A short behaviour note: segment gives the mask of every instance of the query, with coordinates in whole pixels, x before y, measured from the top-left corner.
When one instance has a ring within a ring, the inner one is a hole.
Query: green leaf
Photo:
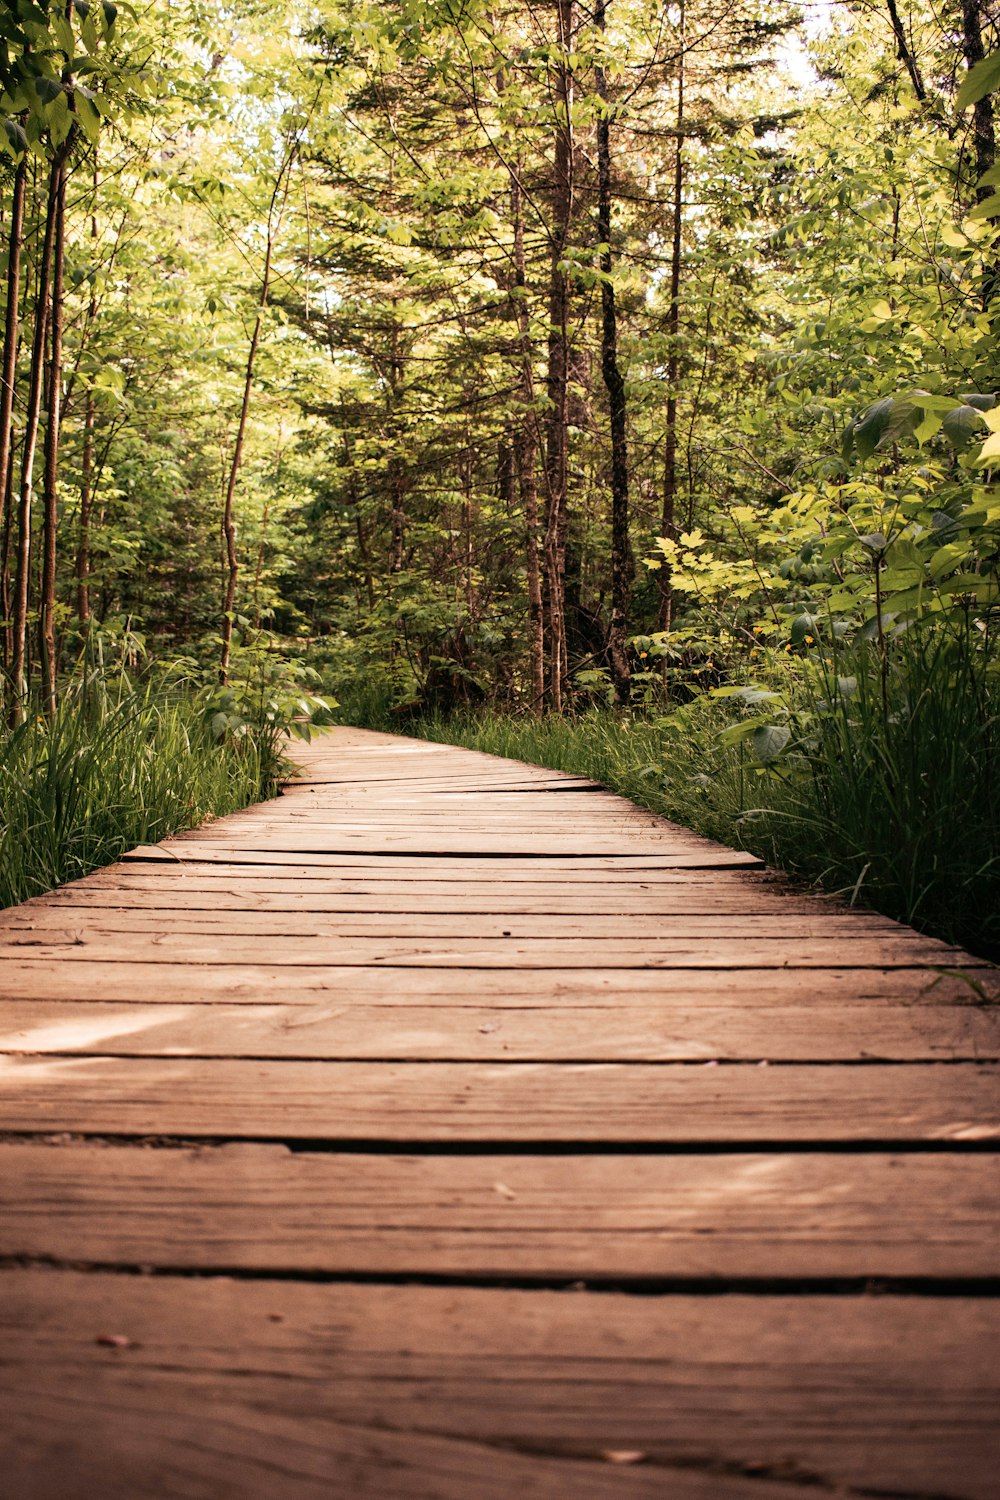
[[[747,705],[752,705],[763,702],[778,700],[779,694],[750,685],[745,686],[728,686],[712,689],[709,696],[718,699],[735,699]]]
[[[791,731],[786,725],[766,725],[757,727],[754,731],[752,739],[754,753],[759,761],[766,764],[777,758],[787,746],[791,738]]]
[[[887,397],[871,406],[854,425],[852,436],[854,449],[862,459],[867,459],[873,454],[888,427],[892,409],[893,398]]]
[[[751,737],[759,727],[752,718],[729,726],[719,734],[719,743],[726,745],[731,745],[739,743]]]
[[[954,409],[945,416],[942,423],[942,432],[956,449],[963,449],[983,433],[986,425],[980,410],[968,403]]]
[[[989,220],[1000,216],[1000,193],[994,193],[971,210],[969,218],[973,220]]]
[[[862,459],[870,458],[878,448],[889,444],[914,431],[917,424],[918,403],[911,396],[897,396],[884,398],[870,407],[855,424],[853,431],[853,447]]]
[[[805,643],[807,637],[815,638],[818,634],[818,628],[816,618],[808,613],[802,613],[792,621],[790,632],[790,638],[793,645],[799,645]]]
[[[961,110],[973,105],[1000,86],[1000,50],[984,58],[968,71],[958,91],[956,98],[956,107]]]
[[[22,126],[16,121],[5,119],[2,123],[9,151],[15,158],[19,158],[28,148],[28,138]]]

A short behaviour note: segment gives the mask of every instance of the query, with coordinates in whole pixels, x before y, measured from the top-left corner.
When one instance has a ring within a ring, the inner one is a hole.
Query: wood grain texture
[[[1000,1278],[1000,1158],[875,1154],[859,1158],[830,1153],[681,1156],[442,1156],[311,1153],[259,1145],[143,1150],[120,1146],[0,1145],[3,1211],[0,1217],[0,1257],[51,1257],[65,1262],[196,1270],[349,1275],[363,1267],[367,1273],[489,1279],[529,1277],[545,1280],[872,1278]]]
[[[25,957],[26,950],[0,964],[0,999],[31,1002],[112,1000],[153,1004],[203,1001],[219,1004],[267,1001],[303,1005],[318,1000],[398,1006],[447,1000],[454,1006],[534,1007],[603,1009],[639,997],[656,1006],[722,1005],[730,1009],[734,1025],[747,1007],[800,1006],[803,1014],[829,1003],[872,1007],[892,1003],[919,1010],[948,1004],[991,1016],[996,995],[997,975],[985,970],[942,971],[923,967],[762,969],[489,969],[372,967],[234,962],[196,964],[179,957],[146,954],[148,961],[103,961],[96,953],[75,955],[73,964]],[[864,1043],[864,1019],[858,1016],[858,1042]],[[983,993],[995,998],[987,1007],[980,1001]]]
[[[157,844],[140,844],[120,858],[120,864],[147,865],[222,864],[228,866],[305,864],[313,870],[381,870],[382,874],[408,869],[418,877],[431,871],[445,871],[458,879],[467,875],[479,879],[547,879],[592,879],[596,876],[625,874],[633,878],[637,871],[698,870],[763,870],[762,860],[736,849],[691,853],[600,853],[565,855],[540,853],[500,856],[483,849],[459,850],[395,849],[379,839],[371,849],[306,850],[306,860],[282,846],[244,847],[236,841],[223,844],[219,837],[197,838],[189,835]],[[215,834],[225,831],[221,822]]]
[[[273,1462],[281,1463],[279,1436],[286,1421],[308,1422],[311,1441],[323,1449],[326,1424],[486,1447],[501,1465],[509,1452],[596,1466],[606,1451],[637,1451],[665,1497],[684,1496],[687,1479],[705,1479],[705,1496],[725,1496],[731,1479],[753,1475],[751,1495],[767,1494],[768,1480],[892,1494],[994,1500],[1000,1459],[996,1351],[1000,1314],[997,1303],[959,1298],[833,1297],[647,1297],[447,1287],[318,1286],[205,1278],[115,1277],[11,1270],[0,1303],[4,1428],[32,1426],[37,1472],[50,1474],[92,1441],[94,1412],[120,1412],[126,1458],[119,1460],[113,1443],[109,1475],[122,1469],[138,1433],[140,1475],[156,1467],[178,1429],[188,1437],[179,1459],[199,1476],[214,1473],[251,1426],[272,1439]],[[277,1493],[298,1495],[296,1474],[273,1470]],[[219,1437],[215,1412],[242,1416]],[[127,1346],[104,1347],[101,1334],[125,1337]]]
[[[8,1056],[0,1060],[0,1129],[116,1134],[247,1139],[434,1142],[540,1141],[699,1144],[774,1142],[974,1142],[1000,1139],[1000,1070],[994,1065],[775,1065],[375,1063],[256,1062],[230,1058],[208,1059]]]
[[[964,953],[774,880],[754,859],[652,817],[583,779],[426,742],[341,729],[297,750],[307,775],[274,802],[126,856],[115,865],[0,917],[0,1245],[0,1474],[19,1500],[616,1500],[791,1500],[804,1492],[917,1500],[993,1500],[997,1470],[997,1143],[1000,1138],[1000,1012],[996,974]],[[858,1295],[881,1284],[920,1295]]]
[[[697,968],[717,970],[852,967],[989,967],[966,960],[959,950],[916,933],[870,932],[863,928],[850,937],[835,932],[780,941],[767,937],[731,936],[699,941],[697,937],[596,938],[590,942],[572,937],[544,938],[426,937],[235,934],[231,943],[213,934],[170,929],[151,933],[94,929],[79,921],[53,927],[29,923],[0,928],[0,963],[21,959],[69,964],[95,957],[106,965],[121,962],[181,962],[191,965],[227,964],[238,954],[241,961],[285,967],[324,966],[483,969],[590,969],[598,966],[622,970]]]
[[[429,1004],[396,996],[388,988],[378,1004],[347,996],[331,1003],[190,1004],[144,1003],[0,1001],[0,1052],[31,1053],[324,1059],[552,1061],[905,1061],[1000,1061],[1000,1010],[964,1005],[895,1005],[816,1001],[812,1006],[763,1004],[735,1012],[732,1004],[673,1002],[666,996],[656,1005],[624,993],[613,997],[568,997],[557,1005],[508,996],[506,1006],[483,1003],[480,996],[439,995]]]
[[[0,941],[15,943],[33,934],[73,934],[93,941],[118,933],[149,934],[157,938],[177,933],[239,938],[247,936],[325,938],[375,937],[483,940],[511,938],[521,942],[545,939],[596,945],[619,938],[644,953],[648,944],[683,942],[703,950],[720,941],[727,944],[752,939],[800,944],[815,939],[884,937],[891,952],[914,947],[922,957],[928,953],[926,938],[876,915],[812,913],[641,915],[599,915],[536,914],[354,912],[342,913],[261,910],[253,903],[244,910],[166,909],[107,907],[66,907],[65,903],[37,904],[29,911],[0,912]]]

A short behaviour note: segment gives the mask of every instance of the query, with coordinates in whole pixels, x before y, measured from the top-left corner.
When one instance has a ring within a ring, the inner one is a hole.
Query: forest
[[[19,901],[149,840],[268,795],[284,775],[287,736],[335,721],[443,739],[591,775],[659,813],[766,858],[781,870],[995,958],[1000,956],[1000,181],[995,122],[1000,16],[992,0],[325,0],[6,0],[0,11],[0,274],[4,286],[0,398],[0,903]]]

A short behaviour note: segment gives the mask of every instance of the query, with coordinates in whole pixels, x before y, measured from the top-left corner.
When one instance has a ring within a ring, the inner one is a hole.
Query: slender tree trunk
[[[910,47],[895,0],[887,0],[889,16],[897,46],[897,56],[903,63],[909,76],[917,100],[923,104],[926,100],[926,90],[919,67]],[[963,0],[964,4],[969,0]]]
[[[268,302],[275,246],[288,198],[292,167],[298,150],[298,136],[287,147],[277,175],[268,208],[266,254],[253,331],[247,357],[240,416],[228,476],[222,519],[226,571],[221,624],[221,648],[218,679],[223,686],[228,682],[236,596],[239,574],[234,498],[241,467],[257,357]]]
[[[222,531],[225,547],[226,574],[221,625],[221,651],[218,677],[223,686],[228,682],[236,595],[239,573],[239,567],[234,503],[238,477],[242,462],[256,360],[268,298],[273,254],[273,237],[269,234],[260,296],[246,364],[240,416],[228,476],[222,520]]]
[[[675,158],[672,201],[672,230],[670,272],[670,298],[667,319],[668,339],[666,421],[661,525],[661,536],[672,539],[676,531],[677,481],[677,432],[678,390],[680,375],[680,294],[682,263],[682,231],[684,175],[683,133],[685,122],[685,100],[686,34],[684,5],[682,0],[679,23],[680,48],[678,62]],[[657,625],[659,630],[666,631],[670,628],[673,602],[672,569],[665,557],[658,574],[660,591]]]
[[[77,612],[79,624],[82,630],[88,625],[91,618],[90,585],[91,565],[91,522],[93,499],[93,478],[95,447],[95,405],[93,392],[88,389],[85,400],[83,444],[81,467],[79,530],[76,563],[77,591]]]
[[[629,474],[627,440],[627,408],[625,384],[618,361],[617,321],[611,240],[612,198],[611,115],[604,67],[597,69],[597,89],[604,105],[597,122],[598,173],[598,233],[602,279],[602,373],[609,400],[611,448],[612,519],[611,530],[612,605],[608,642],[608,654],[616,702],[620,705],[628,703],[630,674],[627,640],[629,602],[634,566],[629,539]],[[606,0],[597,0],[595,19],[598,29],[604,32],[606,16]]]
[[[505,431],[498,444],[497,455],[497,494],[505,515],[510,517],[514,509],[514,484],[513,453],[509,431]]]
[[[475,520],[473,452],[471,446],[467,446],[460,465],[462,478],[463,500],[462,508],[464,540],[464,556],[463,560],[465,603],[470,623],[476,618],[475,560],[474,525]]]
[[[565,577],[568,495],[569,285],[565,262],[574,210],[573,78],[570,57],[577,21],[576,0],[556,0],[558,62],[555,67],[556,119],[553,183],[553,218],[551,234],[547,392],[549,403],[546,442],[547,515],[544,547],[549,631],[550,706],[559,713],[563,705],[563,690],[568,668],[566,625]]]
[[[50,357],[48,373],[48,400],[44,447],[44,515],[40,613],[40,658],[43,668],[46,711],[53,716],[57,706],[56,583],[57,579],[58,477],[61,424],[64,306],[65,218],[68,143],[53,166],[55,202],[50,328]]]
[[[522,193],[518,176],[511,174],[511,206],[514,234],[514,260],[515,314],[518,323],[520,355],[519,389],[521,414],[514,441],[514,456],[525,529],[526,574],[529,616],[531,705],[533,713],[542,711],[546,694],[544,620],[539,547],[539,513],[536,471],[538,444],[538,420],[536,411],[533,357],[527,296]]]
[[[399,451],[400,439],[396,411],[402,392],[405,375],[405,356],[400,346],[399,326],[394,322],[390,336],[387,398],[389,417],[389,423],[393,446],[389,464],[389,488],[391,505],[390,520],[390,546],[388,570],[391,576],[400,573],[404,566],[406,538],[406,477]]]
[[[91,520],[94,490],[95,428],[96,413],[95,400],[92,387],[88,386],[85,397],[83,444],[81,470],[79,527],[76,563],[77,595],[77,615],[81,632],[88,626],[91,616],[90,589],[91,557]],[[93,186],[95,197],[95,209],[91,216],[91,241],[96,253],[96,242],[99,235],[96,210],[96,197],[98,186],[98,168],[96,151],[93,169]],[[96,286],[92,286],[87,315],[86,329],[93,329],[97,316],[97,299]]]
[[[49,291],[56,217],[56,167],[54,163],[50,177],[44,236],[38,268],[32,348],[24,426],[18,511],[18,528],[16,570],[13,606],[13,644],[11,673],[14,696],[10,717],[13,723],[19,719],[27,685],[25,676],[31,561],[31,530],[34,466],[41,408],[49,314]]]
[[[405,507],[405,482],[398,459],[394,459],[391,465],[390,478],[391,507],[389,573],[395,575],[402,571],[404,562],[406,518]]]
[[[19,335],[20,274],[23,239],[27,168],[27,151],[15,170],[10,209],[10,219],[7,241],[6,309],[5,314],[0,396],[0,491],[3,497],[3,533],[0,563],[0,615],[5,623],[10,619],[11,605],[10,553],[13,525],[14,426],[13,415]],[[10,667],[12,642],[10,625],[3,625],[3,666]]]

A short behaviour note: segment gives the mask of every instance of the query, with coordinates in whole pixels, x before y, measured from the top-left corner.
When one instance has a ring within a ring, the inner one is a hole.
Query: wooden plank
[[[390,991],[379,1005],[350,999],[332,1003],[226,1004],[140,1003],[0,1001],[0,1051],[22,1053],[381,1060],[612,1061],[917,1061],[1000,1060],[1000,1010],[968,1006],[832,1004],[744,1007],[704,1003],[693,1010],[666,1004],[652,1007],[621,996],[613,1005],[554,1004],[484,1005],[471,994],[463,1004],[442,996],[432,1004],[398,1003]]]
[[[564,1006],[600,1010],[640,997],[661,1006],[702,1008],[705,1004],[754,1009],[796,1004],[807,1017],[814,1006],[843,1003],[869,1009],[891,1003],[922,1008],[950,1004],[981,1010],[981,996],[996,993],[996,976],[988,970],[933,971],[925,968],[687,969],[495,969],[357,967],[235,962],[199,965],[152,954],[156,961],[108,963],[97,957],[76,956],[73,963],[32,959],[8,957],[0,966],[0,998],[15,1001],[121,1001],[160,1004],[201,1001],[224,1005],[265,1000],[307,1005],[320,1000],[397,1006],[441,1003],[477,1008],[484,1003],[502,1009],[547,1006],[557,1013]],[[858,1037],[864,1036],[865,1010],[858,1015]]]
[[[584,915],[462,912],[416,913],[380,911],[317,912],[256,909],[255,903],[220,910],[180,906],[163,909],[124,906],[74,907],[41,898],[30,907],[0,911],[0,942],[14,943],[36,933],[48,942],[64,942],[68,936],[102,943],[104,935],[149,934],[159,939],[182,933],[223,938],[261,937],[436,939],[493,943],[505,937],[520,943],[571,942],[591,948],[620,939],[642,954],[651,945],[683,943],[685,952],[724,943],[728,950],[748,940],[795,945],[814,941],[882,939],[893,953],[915,947],[922,959],[940,956],[937,946],[928,954],[928,938],[880,916],[866,913],[796,912],[661,915],[638,913]]]
[[[328,1422],[410,1438],[456,1439],[482,1447],[501,1468],[510,1450],[597,1467],[606,1452],[641,1453],[663,1496],[682,1497],[692,1475],[706,1480],[706,1498],[731,1495],[729,1476],[749,1478],[754,1496],[768,1496],[769,1475],[801,1488],[994,1500],[1000,1459],[996,1352],[1000,1310],[995,1302],[955,1297],[629,1297],[497,1289],[283,1284],[213,1278],[130,1277],[10,1270],[0,1304],[5,1443],[17,1462],[39,1476],[41,1493],[67,1495],[54,1484],[94,1442],[95,1428],[111,1444],[100,1494],[219,1494],[204,1477],[235,1453],[250,1429],[271,1439],[270,1493],[299,1494],[277,1438],[288,1419],[309,1423],[309,1441],[322,1452]],[[188,1488],[152,1490],[150,1477],[172,1451]],[[460,1500],[480,1492],[453,1486],[426,1492]],[[218,1414],[235,1410],[242,1416],[218,1435]],[[568,1466],[561,1495],[578,1494]],[[102,1335],[128,1340],[116,1347],[99,1343]],[[616,1472],[623,1496],[632,1476]]]
[[[511,1500],[566,1500],[568,1485],[574,1500],[663,1500],[663,1471],[650,1466],[623,1468],[599,1455],[580,1460],[544,1453],[524,1453],[458,1437],[440,1437],[333,1419],[327,1412],[261,1411],[231,1380],[209,1384],[197,1378],[188,1392],[160,1372],[142,1375],[108,1395],[110,1380],[96,1393],[80,1389],[56,1371],[41,1390],[30,1375],[5,1399],[4,1430],[0,1432],[0,1458],[11,1495],[34,1500],[160,1500],[165,1497],[196,1496],[224,1500],[320,1500],[349,1495],[351,1500]],[[799,1485],[680,1471],[671,1474],[671,1500],[800,1500]]]
[[[671,843],[670,839],[627,831],[617,838],[597,833],[592,837],[507,832],[447,831],[402,831],[398,820],[364,830],[332,828],[326,834],[304,821],[301,829],[269,828],[239,830],[218,824],[197,830],[197,835],[177,836],[159,846],[169,854],[196,846],[201,851],[213,844],[231,854],[263,853],[288,855],[361,853],[465,856],[567,857],[578,858],[623,857],[637,859],[644,854],[670,860],[674,865],[681,859],[705,868],[755,863],[729,852],[697,851],[687,844]]]
[[[207,886],[224,881],[266,886],[273,882],[309,883],[308,889],[370,888],[374,891],[402,888],[469,890],[477,894],[496,888],[518,894],[522,889],[552,895],[564,890],[573,895],[580,889],[596,892],[676,892],[690,889],[728,891],[793,891],[791,886],[769,873],[743,867],[709,869],[591,866],[586,862],[554,864],[550,861],[450,861],[446,859],[347,857],[344,864],[289,862],[250,862],[209,859],[124,859],[59,889],[94,888],[102,884],[157,888],[165,883],[194,881]],[[825,902],[833,899],[812,894],[812,899]]]
[[[556,885],[480,885],[478,893],[469,894],[461,882],[394,882],[344,883],[328,886],[320,881],[247,881],[239,877],[188,880],[164,875],[158,883],[142,877],[97,885],[82,881],[28,900],[21,908],[26,918],[37,908],[119,908],[130,911],[159,910],[259,911],[381,913],[457,913],[562,916],[645,916],[787,914],[818,916],[829,913],[844,915],[839,909],[812,896],[773,891],[673,885],[652,891],[635,886],[580,886],[564,896]]]
[[[983,1142],[1000,1138],[1000,1070],[993,1064],[746,1065],[303,1062],[230,1060],[92,1057],[6,1057],[1,1060],[0,1130],[247,1139],[429,1142],[540,1141],[677,1144]]]
[[[358,801],[417,795],[430,801],[492,796],[528,799],[544,794],[546,804],[551,793],[577,798],[588,796],[605,803],[618,802],[634,809],[634,803],[589,778],[508,763],[509,769],[487,769],[443,764],[405,767],[356,764],[335,769],[309,763],[304,767],[301,776],[285,784],[275,800],[279,805],[312,797],[322,801],[349,799]]]
[[[739,850],[723,850],[718,853],[637,854],[629,853],[581,855],[489,855],[483,851],[461,854],[395,851],[385,846],[376,851],[308,852],[308,860],[299,860],[282,849],[247,849],[205,839],[198,844],[176,839],[156,845],[141,845],[123,855],[120,864],[171,865],[216,863],[237,866],[300,864],[315,869],[336,868],[345,870],[376,869],[396,875],[404,868],[428,875],[435,869],[457,877],[465,873],[493,881],[502,872],[504,880],[516,879],[519,872],[534,880],[550,874],[561,881],[574,878],[603,879],[606,873],[628,873],[631,878],[635,871],[739,870],[764,869],[762,860]]]
[[[694,968],[758,970],[827,968],[837,965],[861,968],[929,966],[990,969],[986,960],[973,959],[956,948],[907,930],[842,936],[803,936],[783,942],[752,936],[703,939],[681,936],[596,939],[584,942],[579,937],[533,938],[356,936],[239,934],[237,946],[242,962],[283,966],[431,967],[469,970],[562,969],[605,967],[618,970]],[[0,926],[0,964],[16,959],[68,963],[99,957],[103,963],[183,961],[191,965],[225,964],[234,958],[233,946],[216,935],[172,929],[153,933],[106,931],[75,922],[59,928]]]
[[[995,1278],[1000,1276],[1000,1158],[979,1156],[771,1154],[709,1156],[405,1156],[292,1153],[282,1146],[226,1146],[190,1150],[6,1144],[0,1147],[4,1208],[0,1223],[0,1256],[93,1265],[306,1275],[367,1273],[487,1279],[592,1280],[758,1279],[770,1283],[791,1278]]]

